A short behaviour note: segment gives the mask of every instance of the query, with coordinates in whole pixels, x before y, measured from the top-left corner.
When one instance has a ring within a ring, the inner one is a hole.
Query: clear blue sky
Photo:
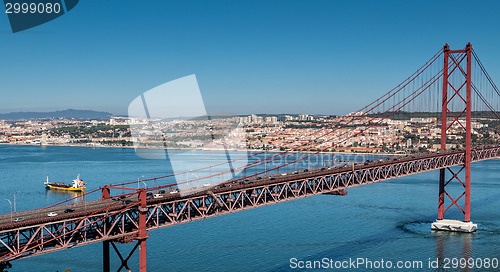
[[[224,111],[238,114],[266,113],[342,114],[358,109],[389,90],[413,72],[447,42],[453,48],[461,48],[470,41],[495,81],[500,84],[500,15],[500,1],[366,1],[272,0],[252,1],[230,0],[226,1],[136,0],[82,0],[75,8],[62,17],[27,31],[12,34],[6,14],[0,15],[1,87],[0,112],[57,110],[70,108],[100,110],[126,115],[128,105],[135,97],[155,86],[191,74],[196,75],[208,111]]]

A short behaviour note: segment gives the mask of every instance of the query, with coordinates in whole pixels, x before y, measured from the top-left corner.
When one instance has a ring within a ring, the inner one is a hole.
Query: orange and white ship
[[[81,192],[85,191],[86,187],[84,182],[80,179],[79,174],[76,179],[74,179],[72,184],[65,184],[63,183],[49,182],[48,176],[46,182],[44,182],[46,189],[60,190],[67,191],[77,192]]]

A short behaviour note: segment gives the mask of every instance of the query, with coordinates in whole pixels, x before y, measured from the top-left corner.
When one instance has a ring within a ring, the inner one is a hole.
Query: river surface
[[[438,171],[430,172],[349,189],[347,197],[320,195],[281,203],[152,231],[147,243],[147,259],[148,271],[322,271],[330,270],[345,271],[388,271],[379,266],[391,263],[394,271],[500,271],[500,265],[495,260],[500,257],[500,159],[474,163],[472,167],[472,220],[478,224],[478,231],[472,234],[431,232],[430,225],[437,215]],[[79,174],[86,183],[89,192],[104,185],[138,180],[172,173],[172,166],[167,160],[148,160],[137,156],[133,149],[104,148],[22,146],[0,145],[0,213],[10,213],[11,207],[6,198],[12,201],[16,192],[16,210],[22,210],[42,207],[70,198],[71,194],[48,191],[42,186],[48,175],[51,181],[69,182]],[[9,271],[63,271],[69,267],[72,271],[102,271],[102,245],[98,243],[14,261]],[[227,155],[223,152],[196,151],[178,155],[184,159],[186,168],[194,169],[205,164],[217,163]],[[489,261],[498,268],[467,269],[453,268],[454,257],[457,263],[464,257],[471,257],[476,263]],[[332,163],[331,155],[322,155],[307,164],[311,167]],[[346,155],[333,158],[333,161],[373,159],[378,157]],[[436,257],[449,258],[449,269],[434,268]],[[128,262],[132,271],[137,271],[139,254],[135,253]],[[457,209],[451,209],[446,214],[447,218],[460,219],[464,217]],[[111,251],[112,271],[119,267],[119,258]],[[117,245],[125,256],[133,245]],[[409,261],[423,267],[396,268],[397,264],[410,265]],[[449,187],[454,197],[460,196],[459,186]],[[314,265],[316,260],[316,269],[301,269],[293,267],[310,264]],[[98,194],[87,196],[87,200],[98,198]],[[329,265],[326,269],[318,268],[319,263],[326,267],[326,260]],[[131,186],[154,186],[140,183]]]

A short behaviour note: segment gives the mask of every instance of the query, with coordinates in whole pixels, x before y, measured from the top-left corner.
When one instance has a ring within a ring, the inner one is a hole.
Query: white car
[[[154,193],[153,198],[161,198],[164,196],[161,194],[155,194]]]
[[[57,216],[57,213],[53,212],[51,212],[47,214],[47,216],[52,217]]]

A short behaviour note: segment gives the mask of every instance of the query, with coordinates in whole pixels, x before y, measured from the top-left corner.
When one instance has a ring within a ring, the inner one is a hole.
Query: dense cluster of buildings
[[[440,147],[441,121],[436,117],[416,117],[385,119],[356,113],[345,116],[312,116],[304,114],[296,115],[258,115],[223,117],[187,120],[157,120],[120,117],[113,117],[107,120],[50,119],[36,120],[22,120],[14,121],[0,120],[0,143],[13,144],[66,145],[117,147],[135,146],[147,148],[192,148],[217,150],[222,149],[291,150],[358,152],[416,152],[435,151]],[[498,141],[500,125],[495,119],[477,118],[472,121],[473,139],[476,144],[490,144]],[[449,119],[448,148],[462,149],[464,139],[464,128],[458,123]]]
[[[0,120],[0,143],[19,144],[46,145],[74,145],[97,146],[120,146],[132,141],[127,118],[113,118],[109,120],[85,120],[59,118],[55,119],[27,120],[5,121],[7,120]]]

